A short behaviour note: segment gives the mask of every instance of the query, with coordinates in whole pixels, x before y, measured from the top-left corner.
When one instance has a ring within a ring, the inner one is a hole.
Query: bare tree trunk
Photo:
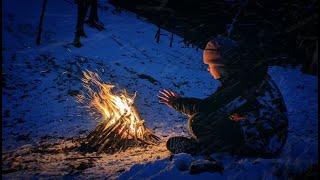
[[[173,41],[173,33],[171,33],[170,44],[169,46],[172,47]]]
[[[160,41],[160,28],[159,26],[155,36],[156,42],[159,43]]]
[[[38,32],[36,42],[37,45],[40,45],[41,39],[42,28],[44,16],[46,6],[47,2],[47,0],[44,0],[43,3],[42,9],[41,13],[40,20],[38,28]]]

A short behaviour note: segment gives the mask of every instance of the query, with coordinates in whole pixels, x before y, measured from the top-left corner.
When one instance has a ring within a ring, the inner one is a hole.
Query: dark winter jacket
[[[231,94],[228,92],[222,92],[225,91],[223,87],[217,90],[217,92],[211,96],[205,99],[187,98],[180,98],[174,101],[172,105],[178,111],[190,116],[196,113],[215,114],[212,122],[219,118],[223,118],[227,121],[235,121],[237,120],[232,118],[236,115],[245,118],[237,121],[240,125],[242,130],[245,146],[242,151],[249,153],[255,153],[269,155],[277,154],[281,149],[286,141],[288,125],[286,108],[283,99],[279,90],[273,81],[267,74],[262,81],[240,93],[235,93],[224,99],[215,95],[220,93],[225,94]],[[210,126],[210,122],[204,121],[209,128]],[[230,89],[225,90],[230,92]]]
[[[178,98],[172,102],[173,108],[191,117],[196,113],[201,113],[203,117],[210,117],[210,120],[202,120],[210,130],[210,123],[222,118],[226,121],[237,121],[240,125],[244,142],[243,151],[249,153],[255,153],[267,155],[273,155],[279,153],[286,141],[288,125],[287,112],[281,93],[271,78],[267,73],[267,67],[263,63],[259,63],[256,58],[253,51],[241,51],[234,48],[225,52],[228,57],[224,56],[226,58],[230,58],[230,64],[226,64],[226,71],[227,75],[221,80],[222,86],[217,91],[207,98],[203,99],[191,98]],[[239,121],[236,117],[241,117]]]

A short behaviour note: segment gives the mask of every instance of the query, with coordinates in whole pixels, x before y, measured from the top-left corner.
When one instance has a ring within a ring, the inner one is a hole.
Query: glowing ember
[[[90,133],[84,142],[83,146],[90,150],[95,150],[99,152],[113,152],[119,150],[123,150],[134,145],[153,144],[157,143],[160,139],[144,126],[144,122],[134,105],[134,101],[136,94],[131,96],[124,90],[116,94],[112,92],[114,85],[103,83],[98,74],[88,71],[83,72],[83,77],[82,81],[87,93],[78,96],[78,102],[84,104],[94,113],[101,119],[101,121],[94,131]]]

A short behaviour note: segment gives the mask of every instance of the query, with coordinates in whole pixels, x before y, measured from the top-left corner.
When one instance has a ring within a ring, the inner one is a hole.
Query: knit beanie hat
[[[208,59],[212,59],[211,63],[221,64],[225,66],[226,75],[223,79],[228,82],[231,79],[242,79],[245,81],[256,81],[256,79],[262,79],[267,72],[267,67],[265,63],[262,58],[261,58],[257,49],[253,50],[248,48],[249,47],[244,47],[244,44],[241,45],[229,38],[221,36],[216,36],[218,37],[211,38],[205,47],[203,55],[209,57]]]
[[[208,58],[216,61],[212,61],[212,63],[221,64],[228,66],[234,64],[234,65],[240,63],[240,49],[238,44],[234,41],[229,38],[221,36],[216,36],[218,37],[211,38],[207,44],[206,44],[203,55],[208,57]]]

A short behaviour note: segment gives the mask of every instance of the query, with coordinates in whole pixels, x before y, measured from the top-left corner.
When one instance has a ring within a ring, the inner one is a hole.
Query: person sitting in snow
[[[207,44],[203,52],[203,62],[208,66],[208,70],[213,78],[220,81],[221,85],[215,93],[204,99],[181,97],[176,93],[169,90],[161,90],[158,95],[160,103],[163,103],[188,116],[188,125],[191,138],[182,136],[169,138],[166,145],[168,150],[173,153],[208,154],[215,152],[227,152],[244,155],[265,156],[273,156],[278,154],[286,142],[288,127],[287,111],[281,93],[271,78],[267,73],[267,66],[262,63],[255,63],[259,59],[256,51],[250,51],[242,48],[234,41],[220,36],[212,39]]]
[[[76,30],[75,34],[74,43],[73,41],[75,47],[81,47],[82,45],[80,41],[80,37],[87,37],[87,36],[84,31],[84,23],[87,23],[90,27],[98,29],[100,31],[104,30],[104,26],[103,23],[100,22],[98,16],[98,5],[97,0],[75,0],[77,4],[77,19]],[[86,16],[89,6],[90,8],[90,14],[88,20],[85,21]]]

